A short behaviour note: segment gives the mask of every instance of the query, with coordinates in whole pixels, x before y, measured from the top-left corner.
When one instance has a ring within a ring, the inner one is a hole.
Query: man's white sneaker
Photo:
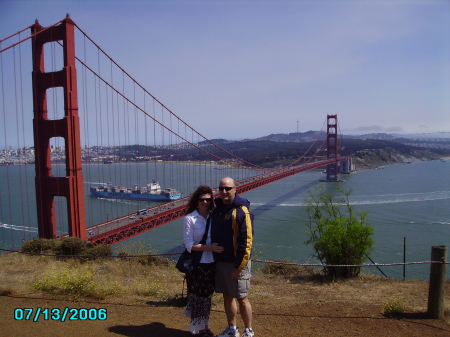
[[[247,329],[244,330],[244,335],[243,333],[242,337],[254,337],[254,333],[253,330],[245,328]]]
[[[237,328],[235,329],[237,330],[232,329],[229,327],[227,327],[221,334],[216,336],[217,337],[240,337],[240,334]]]

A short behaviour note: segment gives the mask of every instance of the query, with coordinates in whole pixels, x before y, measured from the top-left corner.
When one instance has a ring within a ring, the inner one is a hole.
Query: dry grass
[[[91,294],[81,295],[81,297],[120,303],[141,303],[151,298],[162,301],[181,294],[183,277],[175,268],[170,266],[158,267],[154,265],[143,265],[142,261],[135,258],[107,259],[84,262],[76,260],[57,260],[52,257],[36,256],[28,256],[21,254],[8,254],[0,257],[0,278],[1,282],[0,291],[9,294],[21,296],[41,296],[45,293],[55,298],[74,298],[70,294],[59,289],[51,290],[54,285],[59,286],[64,277],[73,280],[81,279],[90,276],[89,283],[95,283],[98,291]],[[40,291],[36,289],[49,289],[46,291]],[[36,288],[36,284],[42,285]]]
[[[56,299],[75,299],[71,294],[60,290],[43,292],[35,289],[36,282],[45,282],[45,277],[52,273],[68,270],[78,271],[83,276],[87,269],[92,273],[98,292],[78,295],[85,300],[93,300],[111,303],[136,304],[182,305],[181,296],[182,292],[187,293],[183,285],[183,275],[176,270],[173,264],[165,265],[145,265],[135,258],[116,259],[108,259],[85,262],[75,260],[59,261],[51,257],[31,256],[19,254],[0,255],[0,295],[35,297],[49,296]],[[275,275],[258,272],[253,275],[250,295],[253,305],[288,307],[292,304],[311,303],[321,304],[332,303],[346,303],[350,307],[372,305],[379,307],[380,314],[395,298],[397,304],[408,312],[425,312],[427,307],[428,293],[428,281],[406,281],[392,280],[369,274],[361,274],[358,278],[343,280],[326,280],[318,271],[311,268],[295,268]],[[222,307],[221,296],[216,294],[213,299],[213,309]],[[446,303],[450,303],[447,290]]]
[[[407,312],[425,312],[427,308],[428,282],[424,281],[408,281],[392,280],[369,274],[361,274],[358,278],[330,281],[313,272],[309,274],[299,276],[295,275],[284,277],[277,276],[257,275],[252,282],[253,299],[264,302],[264,297],[272,298],[284,305],[289,305],[294,297],[296,304],[301,303],[307,304],[313,302],[321,304],[334,303],[348,303],[349,307],[368,305],[379,306],[381,312],[387,303],[391,302],[394,297]],[[447,304],[450,299],[447,295]]]
[[[75,261],[58,261],[53,258],[9,254],[0,256],[0,324],[2,328],[2,336],[17,336],[19,330],[21,336],[107,336],[112,335],[181,337],[191,335],[185,330],[189,323],[187,318],[181,313],[184,301],[181,297],[183,286],[183,275],[176,270],[173,264],[142,263],[148,259],[134,258],[100,260],[80,263]],[[363,274],[354,279],[340,280],[326,280],[316,269],[291,268],[287,271],[278,267],[271,267],[272,274],[261,273],[262,268],[252,276],[252,284],[249,295],[253,308],[253,324],[259,336],[283,335],[288,337],[307,336],[367,336],[371,337],[386,336],[416,337],[429,336],[449,337],[450,327],[449,303],[450,283],[446,283],[447,316],[442,320],[431,320],[426,317],[428,293],[428,282],[389,280],[378,276]],[[108,320],[86,322],[65,322],[40,320],[39,322],[13,320],[13,308],[45,308],[104,308],[108,313]],[[89,280],[88,284],[81,282],[77,289],[84,290],[76,293],[60,291],[44,292],[36,290],[32,285],[57,271],[64,275],[74,273],[74,280]],[[210,327],[215,333],[222,329],[226,320],[220,293],[213,296]],[[242,326],[242,320],[238,318],[238,325]],[[92,290],[92,284],[99,288]]]

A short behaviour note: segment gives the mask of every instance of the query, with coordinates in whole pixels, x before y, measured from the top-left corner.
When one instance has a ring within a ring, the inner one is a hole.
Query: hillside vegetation
[[[287,165],[302,157],[299,163],[308,161],[311,157],[326,158],[326,149],[318,150],[324,142],[324,133],[312,132],[301,134],[273,135],[254,140],[227,141],[223,139],[211,140],[230,153],[225,154],[210,143],[205,141],[199,143],[199,148],[173,145],[164,147],[155,147],[139,145],[118,147],[114,149],[119,161],[147,161],[157,157],[161,160],[178,161],[216,161],[207,153],[212,153],[229,161],[235,161],[235,156],[255,165],[271,168]],[[428,141],[410,140],[401,138],[385,137],[387,139],[374,139],[368,138],[364,139],[346,138],[338,140],[340,156],[352,156],[357,169],[372,168],[385,165],[425,160],[434,160],[450,155],[450,140]]]

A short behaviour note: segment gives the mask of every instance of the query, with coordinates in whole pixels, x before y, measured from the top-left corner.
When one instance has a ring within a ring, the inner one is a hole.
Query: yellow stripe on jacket
[[[247,238],[245,246],[246,246],[244,255],[240,265],[239,264],[238,270],[242,270],[246,266],[250,259],[251,254],[253,237],[252,236],[252,223],[250,214],[248,208],[245,206],[239,206],[243,211],[245,215],[245,219]],[[234,234],[233,233],[234,249],[234,254],[236,258],[237,253],[238,241],[239,229],[238,227],[239,225],[237,221],[237,208],[234,208],[232,214],[232,226]]]

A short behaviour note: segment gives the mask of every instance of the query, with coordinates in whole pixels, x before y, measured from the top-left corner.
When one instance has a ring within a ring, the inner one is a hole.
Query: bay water
[[[339,177],[345,181],[337,183],[325,183],[320,181],[326,176],[318,170],[304,172],[275,182],[241,195],[251,201],[251,209],[255,216],[254,258],[261,260],[288,260],[299,263],[318,263],[311,246],[304,243],[308,238],[306,223],[308,219],[306,200],[309,191],[315,192],[316,186],[322,186],[326,192],[339,196],[337,184],[347,191],[351,189],[350,202],[357,212],[368,212],[368,221],[374,228],[374,246],[370,257],[375,263],[382,264],[409,262],[430,261],[431,247],[441,245],[450,246],[450,161],[437,160],[363,170]],[[0,167],[0,201],[2,206],[0,216],[0,242],[2,248],[17,249],[23,240],[37,236],[35,208],[34,194],[34,166]],[[156,253],[164,253],[182,244],[182,220],[179,219],[113,246],[115,252],[125,245],[138,244],[150,245]],[[148,207],[148,204],[119,200],[93,199],[86,206],[88,226]],[[217,186],[222,174],[244,179],[242,171],[218,171],[208,176],[205,181],[186,179],[189,183],[183,187],[186,196],[186,190],[193,191],[197,185],[206,184]],[[415,264],[404,267],[406,279],[429,279],[430,264]],[[403,275],[403,266],[380,266],[381,271],[389,277],[400,279]],[[85,174],[87,199],[89,183],[102,181],[98,176]],[[376,267],[364,267],[363,272],[381,274]],[[21,189],[29,189],[29,193],[17,193]],[[59,229],[57,234],[64,234],[64,229]],[[114,166],[123,164],[112,164],[106,166]]]

